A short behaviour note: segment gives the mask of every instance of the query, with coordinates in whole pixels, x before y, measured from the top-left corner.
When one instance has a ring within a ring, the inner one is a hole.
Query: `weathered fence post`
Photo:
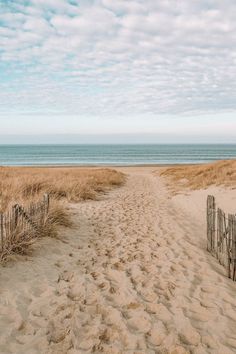
[[[233,216],[232,229],[232,259],[233,267],[232,278],[235,282],[236,278],[236,215]]]
[[[231,214],[229,214],[228,217],[228,243],[227,247],[228,259],[228,277],[233,279],[234,280],[235,280],[236,274],[235,275],[236,271],[236,216]],[[231,273],[231,269],[232,267],[232,271]]]
[[[48,194],[44,194],[44,198],[45,208],[45,213],[48,214],[49,209],[50,199]]]
[[[236,279],[236,215],[229,214],[227,219],[224,212],[219,208],[217,209],[217,215],[215,210],[216,210],[215,199],[213,196],[208,196],[207,201],[207,250],[214,256],[218,259],[220,264],[227,268],[228,277],[235,281]],[[215,225],[216,214],[217,216],[217,225]]]
[[[3,225],[4,221],[4,217],[2,213],[0,213],[0,227],[1,243],[1,249],[2,253],[4,249],[4,223]]]
[[[14,229],[16,229],[18,224],[19,214],[19,209],[18,205],[14,205],[13,207],[13,211],[14,221],[13,220],[14,224]]]
[[[215,200],[214,196],[209,195],[207,199],[207,250],[212,253],[215,249],[215,218],[216,214],[215,205]]]
[[[225,248],[227,251],[227,240],[226,238],[227,234],[226,225],[225,214],[219,207],[217,210],[217,234],[216,253],[216,258],[220,260],[218,261],[222,264],[224,264]],[[226,247],[224,247],[225,245],[226,243]]]

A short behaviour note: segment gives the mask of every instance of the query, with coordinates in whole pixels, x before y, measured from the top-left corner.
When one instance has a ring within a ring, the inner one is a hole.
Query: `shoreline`
[[[77,169],[79,168],[83,169],[88,168],[128,168],[146,168],[155,167],[159,168],[166,167],[170,167],[189,166],[193,166],[208,165],[206,164],[222,161],[228,161],[228,159],[224,159],[222,160],[217,160],[204,162],[194,163],[189,163],[157,164],[136,164],[120,165],[114,164],[108,165],[104,164],[98,165],[90,164],[92,165],[81,164],[83,165],[49,165],[51,164],[45,165],[47,164],[41,165],[0,165],[0,168],[68,168],[73,169],[73,168]],[[236,156],[235,159],[229,159],[232,161],[236,160]]]

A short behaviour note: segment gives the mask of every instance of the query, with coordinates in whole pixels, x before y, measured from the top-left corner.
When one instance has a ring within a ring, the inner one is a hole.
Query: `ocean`
[[[154,144],[150,145],[0,145],[0,166],[25,166],[48,165],[106,165],[135,165],[158,164],[188,164],[205,163],[222,159],[232,159],[236,158],[236,144],[217,144],[211,145],[203,144],[199,145],[187,144]]]

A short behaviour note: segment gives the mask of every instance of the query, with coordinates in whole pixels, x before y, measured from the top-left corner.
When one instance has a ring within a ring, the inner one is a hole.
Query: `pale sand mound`
[[[64,353],[73,354],[80,353],[179,354],[190,353],[197,354],[210,353],[227,354],[236,352],[236,284],[224,277],[225,271],[205,250],[205,219],[200,221],[189,217],[189,211],[184,208],[179,208],[177,199],[172,200],[165,188],[161,179],[153,176],[148,169],[129,169],[130,174],[126,185],[112,192],[101,201],[97,202],[92,201],[72,206],[72,211],[77,225],[75,229],[62,236],[66,242],[55,240],[43,240],[42,248],[26,261],[19,261],[1,269],[0,283],[0,353],[29,354]],[[194,208],[194,204],[189,203],[189,209]]]

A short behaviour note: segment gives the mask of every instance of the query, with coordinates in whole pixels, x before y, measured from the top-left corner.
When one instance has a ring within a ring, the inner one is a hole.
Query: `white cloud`
[[[2,78],[0,84],[0,112],[63,112],[69,114],[75,114],[101,116],[149,115],[154,116],[162,114],[198,114],[236,109],[236,35],[236,3],[232,0],[204,0],[197,1],[179,0],[146,0],[96,0],[78,1],[56,0],[37,0],[10,2],[0,1],[0,73]]]

